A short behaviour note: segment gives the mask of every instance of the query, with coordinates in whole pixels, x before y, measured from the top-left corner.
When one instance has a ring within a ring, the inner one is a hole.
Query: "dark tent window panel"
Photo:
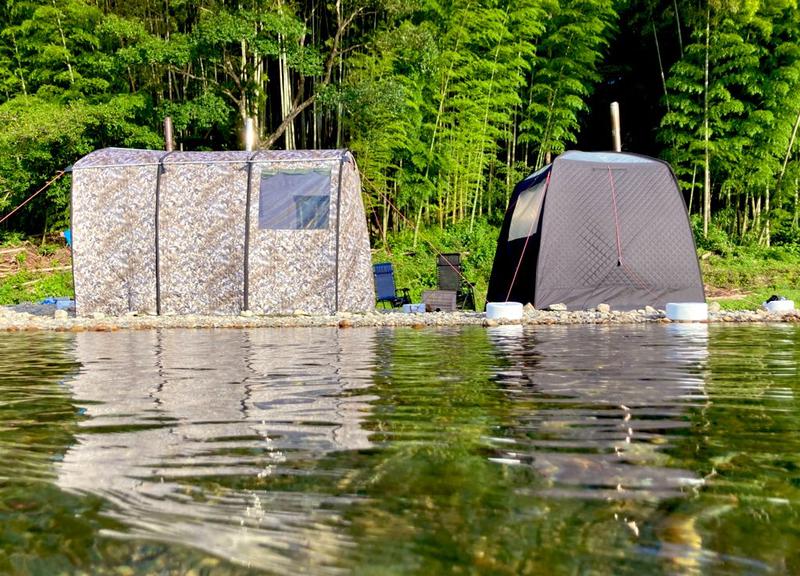
[[[277,230],[310,230],[327,229],[329,225],[330,189],[331,174],[330,170],[300,170],[296,171],[262,172],[259,195],[259,228]]]

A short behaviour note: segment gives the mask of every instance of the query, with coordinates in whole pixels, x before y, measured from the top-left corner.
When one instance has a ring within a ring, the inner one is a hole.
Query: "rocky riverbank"
[[[331,316],[316,316],[299,313],[288,316],[261,316],[245,313],[238,316],[170,315],[161,316],[132,313],[116,317],[95,314],[89,317],[76,317],[70,310],[58,310],[54,305],[40,304],[24,304],[0,309],[0,331],[113,331],[131,329],[176,328],[245,328],[268,327],[337,327],[342,328],[380,326],[432,327],[466,325],[493,326],[504,324],[543,325],[666,323],[671,323],[664,311],[650,308],[634,311],[614,311],[603,305],[594,310],[573,311],[565,310],[537,310],[527,305],[522,320],[488,320],[483,312],[441,312],[408,314],[397,311],[377,311],[364,314],[341,313]],[[713,302],[709,306],[709,323],[753,323],[800,322],[800,311],[796,310],[788,313],[771,313],[765,310],[751,311],[722,311]]]

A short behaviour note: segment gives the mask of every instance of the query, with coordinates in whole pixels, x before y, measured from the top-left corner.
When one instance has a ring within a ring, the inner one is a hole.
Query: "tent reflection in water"
[[[73,168],[72,213],[74,276],[77,314],[100,312],[111,314],[148,311],[163,314],[237,314],[246,309],[261,314],[364,312],[374,308],[370,249],[358,171],[351,153],[343,150],[231,152],[171,152],[112,148],[95,151],[78,161]]]
[[[708,324],[675,324],[663,326],[561,326],[542,331],[519,325],[489,327],[487,335],[508,364],[497,382],[514,402],[526,407],[535,402],[537,410],[518,410],[515,423],[507,427],[515,441],[498,445],[497,457],[504,463],[535,468],[547,481],[538,492],[553,497],[648,501],[685,496],[705,481],[694,471],[670,465],[669,450],[686,439],[682,431],[693,426],[692,414],[702,410],[708,402],[705,376],[708,360]]]
[[[590,309],[603,302],[622,311],[652,306],[663,309],[667,302],[702,302],[706,299],[685,203],[670,167],[660,160],[634,154],[605,152],[593,153],[570,151],[558,156],[554,162],[520,182],[513,192],[499,238],[488,290],[487,302],[513,301],[532,304],[540,309],[561,302],[573,309]]]
[[[343,331],[336,328],[295,328],[288,330],[165,330],[80,333],[75,336],[75,355],[83,368],[67,385],[84,417],[65,456],[57,465],[57,486],[66,491],[95,495],[110,503],[104,512],[119,522],[118,537],[182,544],[250,567],[284,573],[303,572],[322,573],[320,566],[329,565],[349,542],[346,536],[332,528],[341,522],[339,510],[353,502],[353,494],[340,503],[335,495],[300,492],[293,482],[311,482],[318,462],[335,453],[370,449],[369,431],[364,426],[374,397],[369,394],[374,368],[375,331]],[[204,491],[205,481],[215,488]],[[322,472],[327,483],[330,470]]]

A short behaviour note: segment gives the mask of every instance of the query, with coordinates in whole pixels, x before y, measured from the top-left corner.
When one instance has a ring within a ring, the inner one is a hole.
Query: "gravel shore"
[[[16,306],[0,307],[0,331],[113,331],[131,329],[176,328],[243,328],[266,327],[334,327],[403,326],[419,328],[426,327],[467,325],[492,326],[504,324],[541,325],[671,323],[664,311],[650,308],[634,311],[605,310],[601,304],[601,311],[536,310],[526,305],[523,320],[501,320],[487,319],[484,312],[441,312],[408,314],[397,311],[377,311],[364,314],[341,313],[331,316],[315,316],[299,313],[288,316],[261,316],[245,313],[238,316],[172,315],[161,316],[131,313],[117,317],[95,314],[89,317],[76,317],[71,310],[57,310],[55,305],[39,304],[21,304]],[[765,310],[751,311],[720,311],[715,304],[710,303],[708,323],[757,323],[800,322],[800,310],[785,313],[771,313]]]

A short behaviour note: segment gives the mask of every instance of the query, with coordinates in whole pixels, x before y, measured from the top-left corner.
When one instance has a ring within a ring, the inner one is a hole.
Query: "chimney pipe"
[[[254,151],[256,144],[256,134],[255,130],[254,121],[252,118],[247,118],[245,121],[245,151]]]
[[[164,118],[163,126],[164,124],[164,130],[165,150],[168,152],[172,152],[174,149],[173,128],[172,121],[171,117],[168,116]]]
[[[610,104],[611,127],[612,143],[612,149],[616,152],[621,152],[621,140],[620,117],[619,104],[615,101]]]

